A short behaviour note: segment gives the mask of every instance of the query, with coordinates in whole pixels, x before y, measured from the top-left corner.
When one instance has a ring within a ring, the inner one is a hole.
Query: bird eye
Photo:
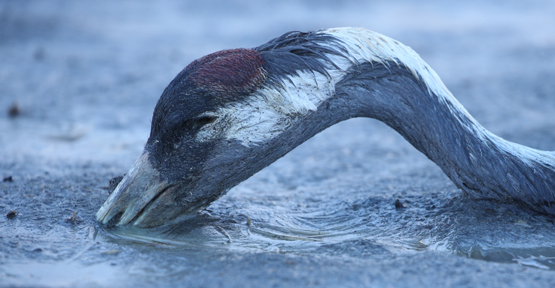
[[[194,119],[197,125],[199,125],[199,127],[215,122],[215,121],[217,118],[218,117],[208,116],[204,116]]]
[[[169,126],[161,133],[157,136],[152,139],[159,139],[158,144],[167,147],[174,147],[173,150],[176,143],[180,142],[183,137],[189,138],[190,137],[194,137],[202,127],[208,124],[215,122],[217,119],[217,117],[211,116],[200,116],[200,117],[184,120],[173,125]]]
[[[217,117],[209,116],[202,116],[200,117],[186,120],[176,125],[175,130],[186,131],[193,131],[198,129],[205,125],[212,123],[217,119]]]

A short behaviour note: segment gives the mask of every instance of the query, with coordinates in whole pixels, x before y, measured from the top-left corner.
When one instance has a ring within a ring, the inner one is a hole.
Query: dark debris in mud
[[[18,214],[16,210],[15,210],[8,212],[6,215],[7,218],[11,220],[12,219],[14,219],[17,215]]]
[[[73,213],[73,215],[65,220],[68,223],[70,223],[74,225],[79,224],[81,222],[82,222],[77,215],[78,213],[78,211],[77,211]]]
[[[21,113],[21,111],[18,104],[17,103],[13,103],[8,109],[7,113],[10,118],[14,118],[18,117]]]
[[[404,204],[398,199],[396,199],[394,205],[396,209],[400,209],[405,208]]]

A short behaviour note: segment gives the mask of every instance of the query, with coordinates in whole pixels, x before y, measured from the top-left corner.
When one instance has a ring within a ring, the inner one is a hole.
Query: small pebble
[[[13,211],[8,212],[6,216],[9,219],[14,219],[17,215],[17,211],[13,210]]]
[[[8,110],[8,115],[10,118],[14,118],[20,115],[21,113],[21,111],[17,103],[13,103]]]

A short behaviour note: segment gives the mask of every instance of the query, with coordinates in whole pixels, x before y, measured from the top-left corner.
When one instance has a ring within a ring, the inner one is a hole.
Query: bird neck
[[[517,199],[531,205],[535,210],[555,214],[555,156],[553,152],[540,151],[503,140],[488,131],[472,118],[457,100],[445,89],[444,95],[438,95],[420,78],[416,78],[413,72],[396,64],[365,63],[357,65],[349,71],[336,86],[336,92],[339,99],[347,99],[350,104],[350,117],[370,117],[380,120],[397,131],[417,149],[438,165],[456,186],[473,196],[480,198],[493,198],[506,200]]]

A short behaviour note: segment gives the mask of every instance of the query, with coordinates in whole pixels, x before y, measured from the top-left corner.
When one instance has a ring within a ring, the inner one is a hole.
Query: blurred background
[[[330,128],[236,188],[207,210],[214,217],[172,234],[171,241],[146,240],[147,244],[112,234],[98,227],[93,215],[106,198],[108,179],[126,173],[148,138],[153,107],[166,86],[190,61],[219,50],[241,47],[255,47],[290,30],[306,31],[343,26],[363,27],[381,33],[412,47],[439,75],[450,90],[481,124],[503,138],[543,150],[555,150],[555,2],[550,0],[424,1],[335,1],[331,0],[281,1],[174,1],[54,1],[0,0],[0,181],[0,263],[0,285],[91,286],[172,285],[257,287],[266,286],[305,286],[482,287],[491,286],[554,287],[555,248],[552,220],[510,206],[468,202],[436,166],[385,125],[370,119],[353,119]],[[312,241],[306,231],[333,232],[335,236]],[[411,200],[403,215],[392,206],[396,199]],[[4,216],[16,211],[14,219]]]

